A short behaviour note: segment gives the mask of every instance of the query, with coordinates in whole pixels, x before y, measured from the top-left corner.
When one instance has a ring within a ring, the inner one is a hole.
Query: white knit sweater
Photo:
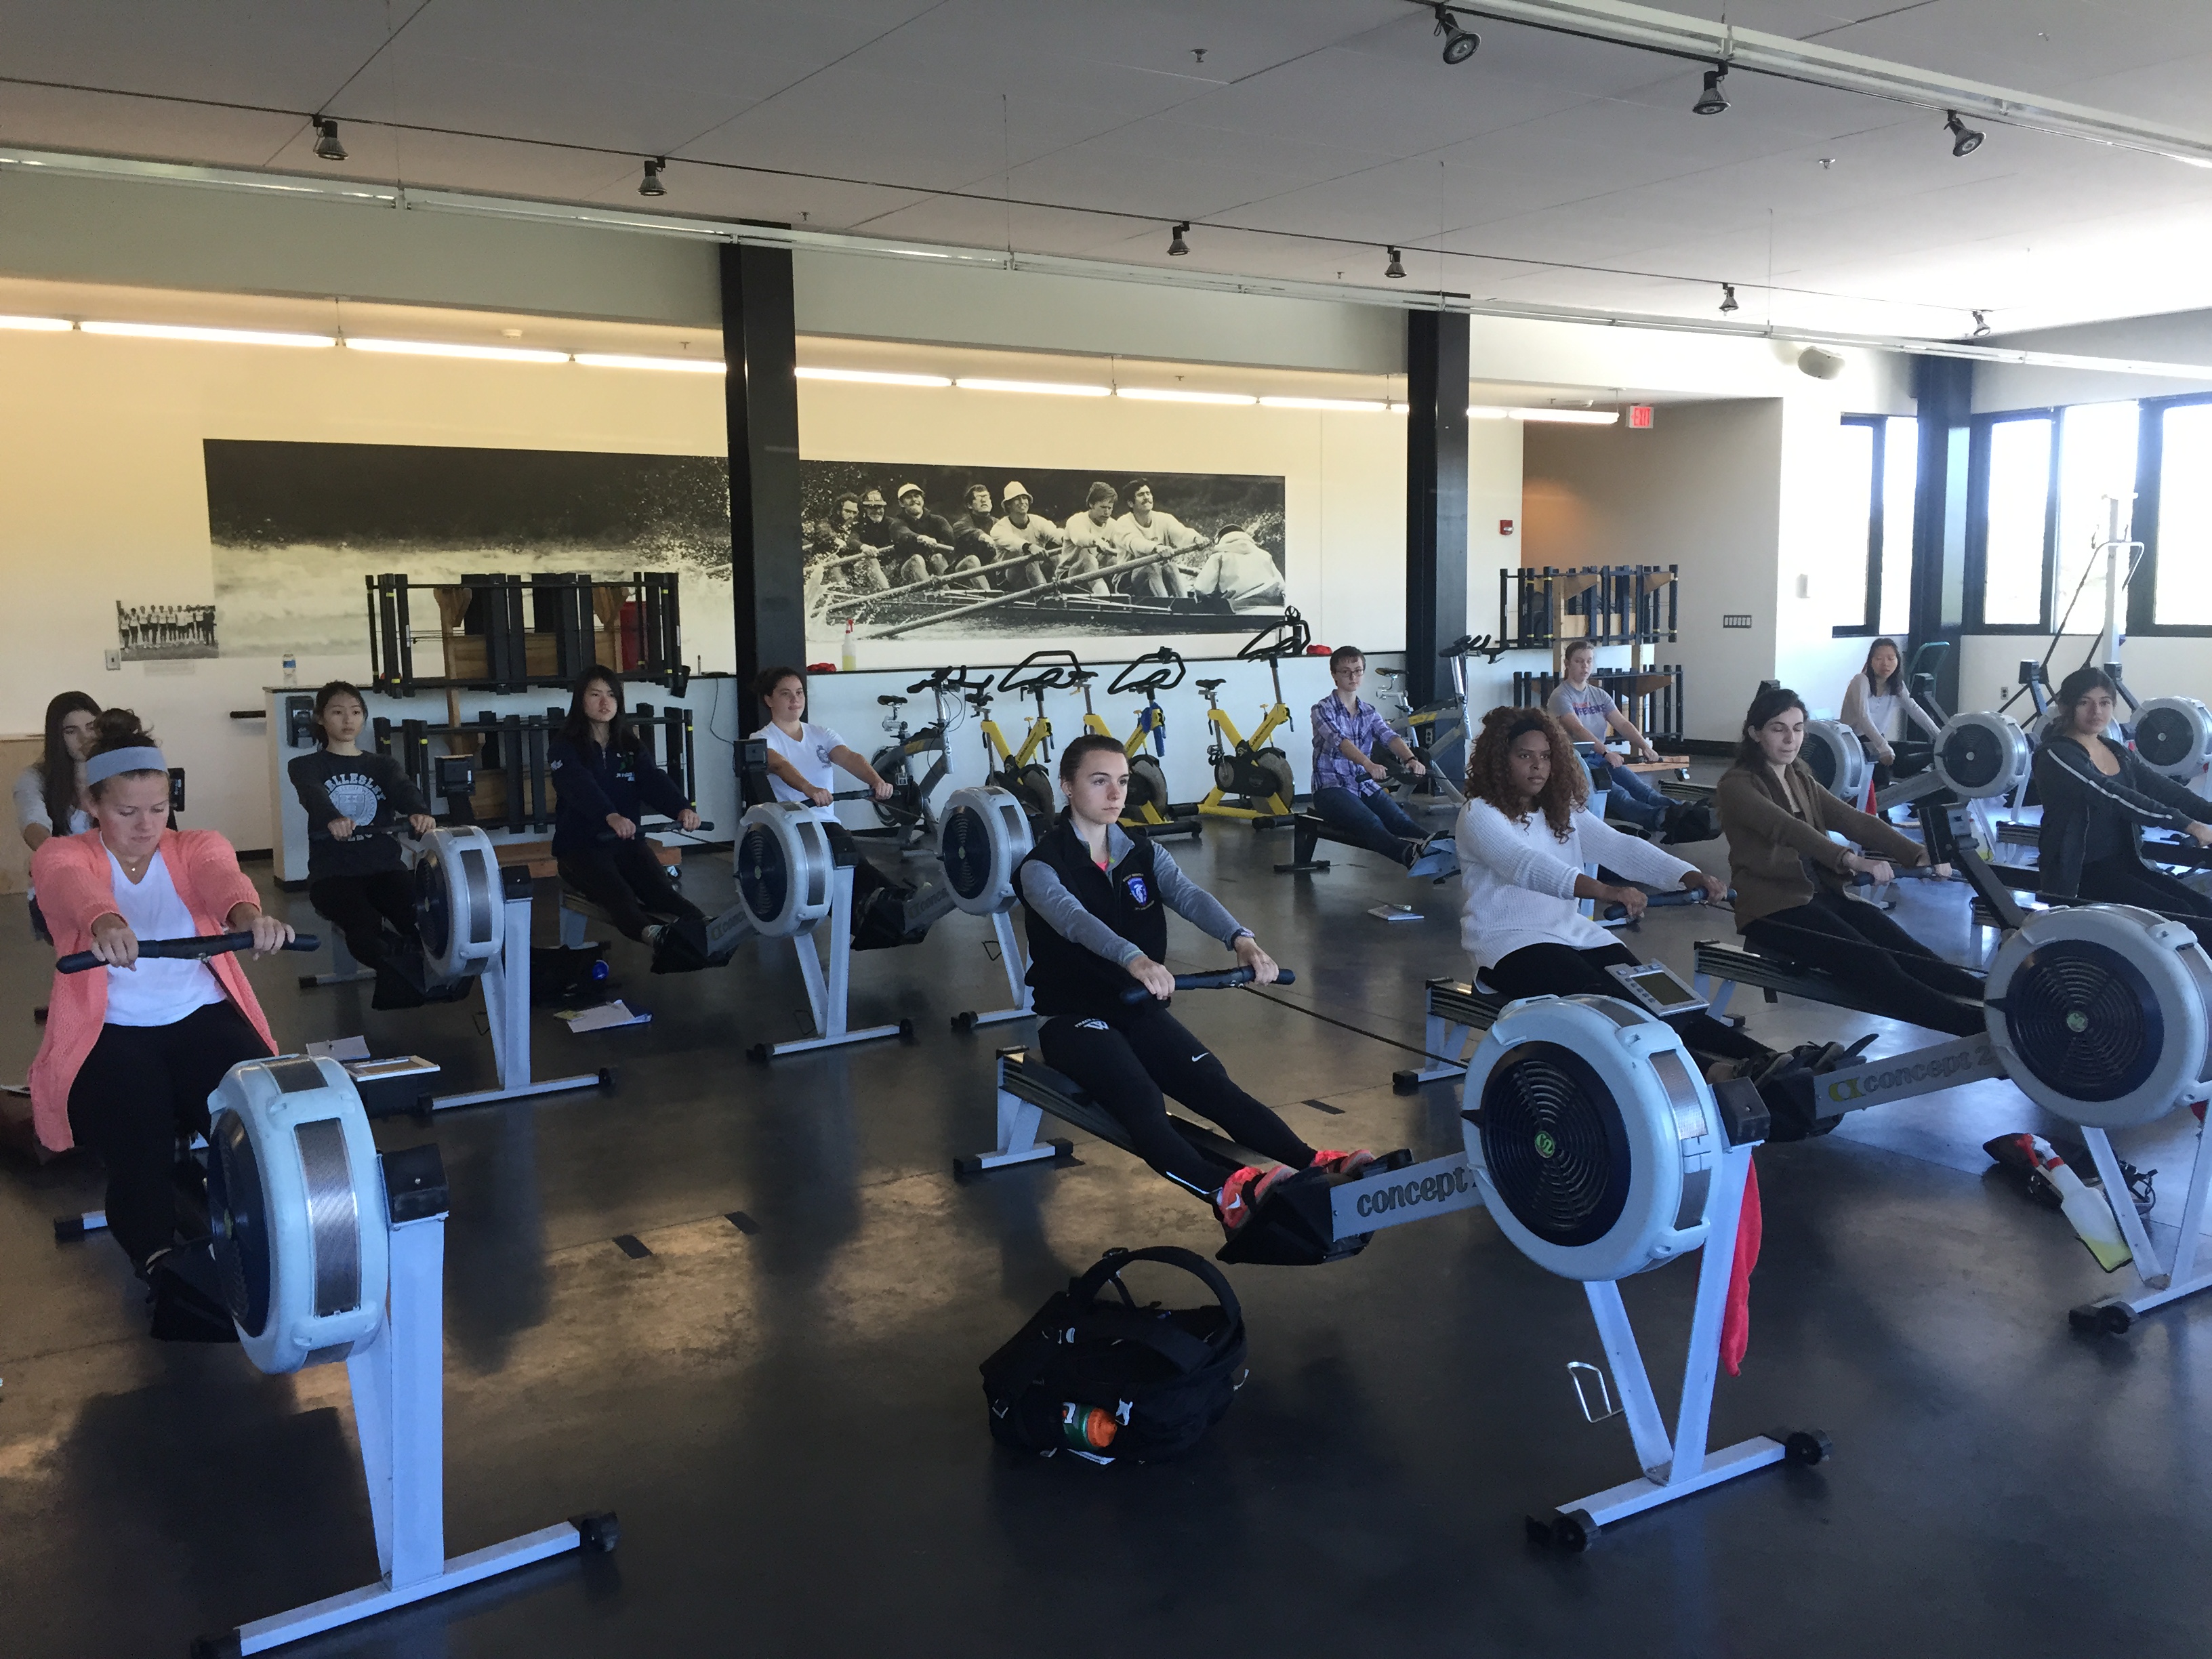
[[[1611,933],[1577,911],[1573,881],[1590,861],[1601,864],[1633,881],[1656,887],[1675,886],[1696,867],[1650,842],[1614,830],[1586,810],[1574,813],[1566,841],[1557,840],[1540,811],[1517,823],[1486,801],[1469,799],[1461,813],[1455,833],[1463,892],[1462,944],[1483,969],[1527,945],[1553,942],[1583,950],[1614,942]]]

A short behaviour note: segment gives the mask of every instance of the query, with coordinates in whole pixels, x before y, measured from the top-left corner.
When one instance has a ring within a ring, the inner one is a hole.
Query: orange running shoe
[[[1243,1166],[1234,1172],[1224,1182],[1213,1206],[1227,1235],[1233,1237],[1247,1222],[1276,1182],[1293,1173],[1287,1166],[1274,1166],[1263,1171],[1254,1166]]]

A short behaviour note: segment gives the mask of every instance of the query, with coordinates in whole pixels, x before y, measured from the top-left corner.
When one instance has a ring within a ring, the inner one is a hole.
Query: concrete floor
[[[363,1656],[1224,1654],[1617,1655],[2201,1654],[2211,1594],[2190,1561],[2212,1517],[2201,1413],[2212,1407],[2212,1309],[2170,1309],[2118,1340],[2073,1335],[2064,1310],[2110,1287],[2064,1223],[1991,1176],[1979,1141],[2002,1129],[2050,1126],[2008,1085],[1980,1085],[1758,1155],[1766,1224],[1747,1364],[1717,1395],[1716,1443],[1783,1425],[1828,1430],[1837,1456],[1819,1469],[1766,1472],[1609,1532],[1586,1557],[1555,1558],[1523,1542],[1521,1516],[1635,1473],[1624,1423],[1584,1424],[1563,1366],[1601,1356],[1577,1288],[1529,1265],[1478,1210],[1384,1234],[1357,1260],[1319,1270],[1231,1268],[1251,1325],[1252,1381],[1194,1455],[1156,1468],[1016,1459],[989,1441],[975,1367],[1043,1298],[1111,1244],[1219,1243],[1208,1212],[1113,1150],[1082,1142],[1078,1162],[955,1183],[949,1161],[991,1138],[991,1052],[1025,1027],[949,1035],[947,1015],[1003,1000],[983,924],[955,915],[921,946],[859,962],[854,1021],[915,1017],[921,1039],[752,1066],[739,1045],[795,1033],[803,995],[786,945],[714,974],[653,980],[626,943],[613,956],[651,1026],[580,1037],[538,1021],[540,1071],[618,1067],[617,1090],[379,1124],[384,1146],[437,1141],[453,1185],[447,1273],[447,1545],[455,1553],[593,1508],[621,1512],[617,1553],[552,1564],[296,1650]],[[155,1346],[112,1244],[54,1245],[50,1218],[98,1202],[99,1175],[76,1161],[0,1169],[0,1649],[11,1657],[182,1654],[187,1638],[364,1583],[374,1562],[342,1367],[264,1379],[233,1349]],[[1419,1038],[1422,981],[1461,973],[1454,886],[1420,887],[1358,853],[1318,877],[1273,876],[1289,839],[1224,823],[1177,854],[1302,977],[1281,999],[1364,1028],[1366,1036],[1243,993],[1187,996],[1179,1012],[1316,1144],[1445,1151],[1459,1144],[1452,1090],[1396,1097],[1387,1080]],[[377,1015],[353,988],[299,992],[292,957],[252,970],[283,1043],[365,1030],[376,1053],[422,1051],[447,1066],[447,1088],[491,1080],[472,1006]],[[1682,1352],[1693,1269],[1679,1264],[1625,1287],[1665,1401]],[[22,1074],[48,960],[12,927],[0,943],[0,1073]],[[1865,1030],[1858,1016],[1750,1000],[1753,1031],[1777,1043]],[[1631,943],[1686,970],[1692,939],[1728,931],[1723,915],[1659,912]],[[1965,893],[1910,890],[1899,917],[1941,946],[1966,951]],[[2163,1168],[2161,1212],[2179,1208],[2190,1141],[2170,1127],[2131,1159]],[[696,855],[686,880],[703,901],[726,892],[727,863]],[[1412,896],[1427,919],[1385,926],[1365,906]],[[1216,966],[1214,947],[1177,926],[1183,966]]]

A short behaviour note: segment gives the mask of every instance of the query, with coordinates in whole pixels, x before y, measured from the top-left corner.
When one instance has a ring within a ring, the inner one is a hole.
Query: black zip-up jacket
[[[2081,867],[2127,851],[2142,859],[2144,826],[2183,830],[2191,823],[2212,822],[2212,804],[2144,764],[2134,752],[2105,737],[2098,738],[2119,762],[2119,773],[2109,777],[2098,770],[2087,750],[2074,737],[2055,733],[2045,739],[2035,756],[2032,776],[2043,807],[2039,847],[2039,892],[2063,901],[2078,898]]]
[[[642,747],[626,748],[619,738],[611,745],[575,744],[557,737],[548,746],[548,764],[557,793],[552,848],[556,857],[588,852],[602,845],[601,835],[611,833],[605,821],[609,813],[618,813],[636,823],[647,807],[672,818],[690,805]]]

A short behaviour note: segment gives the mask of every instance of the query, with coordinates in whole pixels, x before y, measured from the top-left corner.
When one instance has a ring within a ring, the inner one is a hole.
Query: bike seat
[[[902,706],[908,699],[903,696],[881,695],[877,700],[880,705],[889,707]]]
[[[1212,690],[1225,684],[1225,679],[1220,678],[1201,679],[1194,683],[1202,692]]]
[[[1097,678],[1098,675],[1095,671],[1078,670],[1067,677],[1067,684],[1079,687]]]

